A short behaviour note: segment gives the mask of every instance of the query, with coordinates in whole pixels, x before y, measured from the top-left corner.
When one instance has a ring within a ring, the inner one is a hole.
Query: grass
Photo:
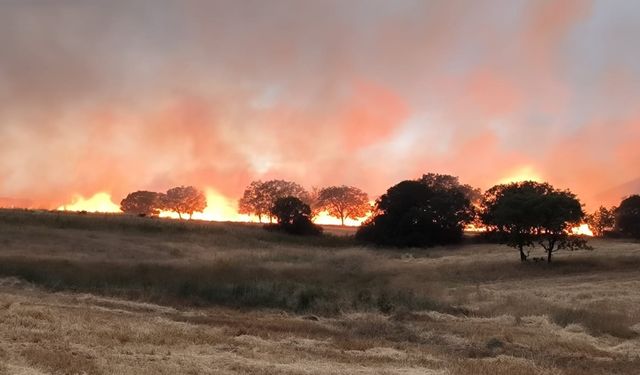
[[[256,225],[159,220],[113,215],[94,215],[0,210],[0,373],[12,373],[227,374],[478,374],[636,374],[640,364],[640,244],[621,241],[593,240],[594,252],[558,253],[556,264],[520,264],[516,252],[506,247],[474,243],[461,246],[401,250],[359,247],[345,232],[316,238],[293,237],[265,231]]]

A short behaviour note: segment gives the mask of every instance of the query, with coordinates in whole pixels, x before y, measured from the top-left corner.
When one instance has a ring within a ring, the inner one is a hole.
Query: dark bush
[[[312,223],[310,216],[311,212],[310,207],[298,198],[290,196],[278,199],[271,210],[271,214],[276,217],[278,222],[275,226],[270,224],[264,228],[268,230],[278,229],[290,234],[301,235],[318,235],[322,233],[322,228]]]
[[[420,246],[429,246],[459,242],[462,238],[464,226],[473,219],[474,213],[469,197],[466,185],[460,185],[455,177],[439,175],[426,175],[422,180],[404,181],[390,188],[376,203],[375,214],[360,227],[356,235],[356,239],[381,245],[388,245],[401,247]]]
[[[623,235],[636,238],[640,238],[640,195],[632,195],[621,202],[619,206],[615,211],[616,225],[616,229]]]

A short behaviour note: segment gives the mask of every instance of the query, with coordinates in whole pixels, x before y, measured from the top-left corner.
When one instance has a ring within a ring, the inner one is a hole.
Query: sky
[[[573,191],[590,208],[618,203],[622,196],[640,191],[640,2],[622,0],[508,0],[461,1],[363,0],[279,0],[177,1],[7,0],[0,2],[0,199],[31,207],[54,208],[78,198],[105,194],[117,204],[131,190],[163,191],[177,185],[193,185],[234,202],[251,180],[276,178],[296,181],[307,187],[345,184],[360,187],[374,198],[399,181],[431,172],[459,175],[461,181],[485,189],[499,182],[533,177]]]

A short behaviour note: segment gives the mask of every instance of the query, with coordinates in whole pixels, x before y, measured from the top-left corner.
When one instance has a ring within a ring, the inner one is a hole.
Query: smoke
[[[591,206],[617,203],[621,193],[602,194],[639,177],[640,113],[636,112],[640,96],[639,50],[632,36],[640,33],[637,5],[622,1],[492,1],[480,3],[464,1],[232,1],[83,1],[42,2],[9,0],[0,6],[0,195],[48,209],[70,201],[73,196],[108,192],[117,201],[134,189],[163,190],[182,183],[211,188],[227,197],[237,198],[252,179],[283,178],[297,181],[308,187],[342,183],[358,186],[375,196],[394,183],[432,171],[459,175],[464,182],[485,188],[524,168],[562,188],[570,188]]]

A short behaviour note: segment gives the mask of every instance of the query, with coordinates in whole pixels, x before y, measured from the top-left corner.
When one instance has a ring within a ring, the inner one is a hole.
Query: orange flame
[[[99,192],[88,198],[86,198],[77,194],[73,196],[71,203],[62,205],[56,209],[60,211],[82,211],[93,212],[114,213],[121,212],[120,207],[112,201],[110,194],[105,192]]]
[[[226,221],[247,222],[258,221],[248,215],[240,214],[237,211],[236,206],[236,202],[220,194],[212,188],[205,189],[205,194],[207,202],[207,206],[203,212],[197,212],[193,214],[192,219],[210,221]],[[161,211],[159,217],[178,219],[179,215],[175,212],[169,211]]]
[[[594,236],[594,235],[590,228],[588,224],[584,223],[583,223],[578,226],[572,228],[571,230],[571,234],[576,235]]]

